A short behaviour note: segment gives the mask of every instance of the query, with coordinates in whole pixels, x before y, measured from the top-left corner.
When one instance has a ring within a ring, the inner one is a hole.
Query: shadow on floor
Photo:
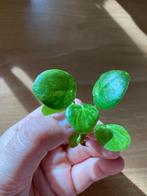
[[[146,0],[134,0],[136,1],[132,0],[128,1],[124,0],[116,0],[125,10],[132,18],[139,28],[146,34],[147,34],[147,25],[146,21],[147,13],[146,15],[147,11],[147,4]]]
[[[21,81],[14,75],[13,74],[9,68],[5,67],[5,71],[4,69],[3,72],[1,72],[0,76],[4,79],[6,83],[12,91],[15,96],[19,101],[25,108],[29,112],[30,112],[38,106],[39,104],[36,100],[32,93],[31,93],[29,89],[27,89],[27,88],[22,81]]]
[[[145,194],[132,182],[122,173],[119,174],[115,176],[109,177],[98,182],[97,182],[94,184],[83,193],[78,196],[90,196],[88,195],[95,196],[121,196],[119,195],[128,196],[146,196],[146,194]]]

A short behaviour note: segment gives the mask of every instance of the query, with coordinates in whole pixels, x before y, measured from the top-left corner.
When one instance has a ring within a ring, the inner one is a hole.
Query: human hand
[[[24,195],[26,196],[31,195],[52,196],[56,195],[65,196],[73,196],[78,194],[83,191],[94,182],[111,175],[115,175],[123,169],[124,165],[124,161],[119,155],[119,153],[113,153],[103,149],[91,135],[86,140],[85,146],[80,145],[75,148],[71,148],[67,146],[68,137],[73,133],[73,129],[69,125],[65,117],[64,112],[44,117],[41,112],[41,107],[40,107],[31,113],[25,118],[7,130],[0,138],[0,195],[5,196]]]

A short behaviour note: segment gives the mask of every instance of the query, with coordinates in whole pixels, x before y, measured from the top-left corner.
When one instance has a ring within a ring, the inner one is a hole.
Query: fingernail
[[[76,98],[74,99],[76,100],[74,100],[76,104],[82,105],[82,101],[80,99]]]
[[[118,158],[120,153],[118,152],[117,152],[103,151],[103,156],[108,159],[114,159]]]
[[[97,125],[102,125],[103,124],[102,121],[98,120]]]

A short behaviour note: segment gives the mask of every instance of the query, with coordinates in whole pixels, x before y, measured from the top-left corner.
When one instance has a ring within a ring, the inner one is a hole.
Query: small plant
[[[100,110],[106,110],[111,109],[117,106],[124,96],[127,90],[130,81],[130,77],[128,72],[120,70],[114,70],[108,71],[102,74],[97,80],[94,85],[92,93],[93,97],[93,101],[94,105],[85,103],[79,104],[75,103],[74,100],[76,96],[77,88],[76,80],[70,74],[65,71],[57,69],[51,69],[45,71],[38,75],[33,84],[33,88],[32,89],[34,94],[41,103],[43,103],[42,112],[45,115],[49,115],[61,111],[65,111],[65,115],[70,125],[74,128],[75,132],[69,139],[69,144],[72,148],[78,145],[78,144],[82,144],[87,134],[94,132],[93,133],[97,141],[101,143],[106,150],[113,151],[122,151],[128,149],[131,142],[131,138],[127,130],[123,127],[117,124],[106,124],[98,125],[97,122],[100,116]]]

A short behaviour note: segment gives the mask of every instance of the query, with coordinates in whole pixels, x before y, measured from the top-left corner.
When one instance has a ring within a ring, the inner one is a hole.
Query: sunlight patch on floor
[[[132,18],[122,6],[114,0],[108,0],[104,2],[103,7],[104,9],[114,21],[118,24],[134,43],[143,53],[146,53],[147,51],[146,44],[147,46],[147,37],[145,33],[139,28],[133,20]],[[99,6],[97,3],[96,6],[99,10]]]
[[[25,71],[20,68],[21,67],[15,66],[11,69],[11,71],[15,76],[16,77],[27,87],[27,90],[28,88],[31,92],[32,90],[32,83],[33,83],[31,78],[29,77],[27,73],[25,73]]]
[[[4,95],[5,94],[12,92],[11,91],[10,87],[7,85],[4,79],[5,78],[0,77],[0,96]]]
[[[12,90],[7,83],[4,78],[0,77],[0,95],[1,99],[0,104],[0,134],[1,134],[3,130],[4,132],[3,128],[6,128],[10,126],[15,122],[20,119],[20,115],[22,117],[26,115],[28,113],[26,109],[23,105],[18,99],[14,92]]]
[[[147,168],[137,168],[139,169],[135,168],[129,168],[127,169],[126,167],[122,173],[132,182],[145,194],[147,193],[147,186],[146,188],[147,180],[147,176],[145,175],[146,173]]]

